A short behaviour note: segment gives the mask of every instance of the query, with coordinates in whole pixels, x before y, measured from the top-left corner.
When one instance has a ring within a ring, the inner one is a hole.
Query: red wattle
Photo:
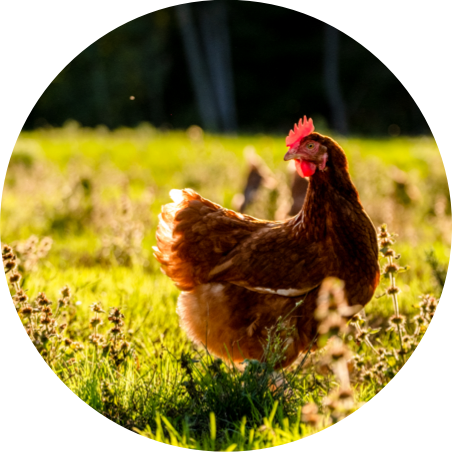
[[[309,177],[313,175],[315,173],[316,169],[316,165],[313,163],[304,160],[296,159],[295,161],[296,169],[298,173],[301,177]]]

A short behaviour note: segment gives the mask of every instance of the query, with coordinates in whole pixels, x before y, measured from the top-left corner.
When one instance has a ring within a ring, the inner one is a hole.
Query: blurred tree
[[[187,63],[189,68],[193,88],[196,95],[197,104],[203,127],[212,130],[219,130],[219,124],[218,114],[211,80],[208,73],[205,60],[193,17],[192,8],[190,4],[186,4],[175,7],[175,11],[180,25],[186,56]]]
[[[336,29],[327,24],[324,24],[325,39],[324,44],[324,78],[325,90],[331,110],[332,128],[343,135],[348,135],[348,125],[346,107],[341,90],[339,72],[339,66],[340,32]]]
[[[111,106],[111,102],[108,90],[108,78],[107,76],[103,58],[101,57],[101,53],[98,42],[96,42],[87,50],[93,54],[93,63],[91,73],[91,78],[93,98],[95,108],[99,117],[104,117],[104,124],[109,127],[113,126],[110,104]]]
[[[287,133],[288,127],[305,114],[313,117],[317,125],[324,129],[328,126],[342,133],[391,136],[396,129],[402,134],[429,133],[429,129],[416,104],[394,75],[372,54],[351,38],[315,19],[288,9],[261,3],[230,0],[214,0],[182,5],[157,11],[129,22],[107,34],[82,52],[57,76],[36,104],[25,124],[25,128],[62,124],[68,119],[74,119],[86,126],[106,125],[111,128],[122,126],[134,126],[144,121],[166,128],[185,128],[198,123],[206,129],[233,132],[239,123],[241,132]]]
[[[235,100],[231,62],[230,42],[227,21],[226,2],[219,0],[208,2],[201,2],[194,5],[186,4],[175,7],[176,14],[179,22],[183,40],[187,63],[189,67],[193,88],[195,92],[199,112],[204,127],[211,130],[221,130],[227,132],[233,132],[237,129],[235,106]],[[201,39],[200,40],[195,19],[199,19]]]
[[[227,18],[226,2],[223,0],[215,0],[215,1],[199,3],[200,9],[200,19],[201,27],[209,70],[223,130],[226,132],[234,132],[237,128],[233,75],[231,53],[230,39]]]

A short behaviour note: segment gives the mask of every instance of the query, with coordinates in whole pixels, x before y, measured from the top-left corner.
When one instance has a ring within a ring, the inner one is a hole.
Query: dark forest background
[[[318,20],[285,8],[243,1],[217,0],[187,4],[161,10],[138,18],[114,30],[91,45],[73,60],[53,81],[38,102],[25,123],[24,129],[62,125],[70,118],[86,126],[105,125],[110,128],[134,126],[144,121],[165,129],[180,129],[195,124],[213,132],[286,133],[288,127],[304,115],[313,117],[319,130],[331,129],[343,134],[386,136],[429,134],[429,128],[412,98],[393,74],[373,55],[353,39]]]

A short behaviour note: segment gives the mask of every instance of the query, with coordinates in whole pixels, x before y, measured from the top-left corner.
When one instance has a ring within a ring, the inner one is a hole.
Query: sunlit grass
[[[71,124],[64,128],[22,133],[10,162],[2,200],[2,242],[13,245],[34,235],[52,237],[53,245],[49,254],[40,260],[34,271],[23,272],[22,286],[32,298],[42,291],[55,302],[61,288],[68,284],[72,292],[68,337],[86,344],[68,369],[58,363],[52,367],[71,389],[94,408],[124,426],[137,429],[146,436],[176,445],[198,449],[239,450],[268,447],[293,441],[326,427],[320,424],[314,427],[300,421],[300,407],[309,402],[321,403],[334,380],[314,373],[314,363],[296,381],[295,403],[289,404],[272,394],[267,385],[256,392],[254,403],[262,404],[245,419],[224,420],[221,416],[215,418],[216,432],[212,433],[212,418],[206,410],[205,401],[194,403],[183,384],[189,376],[180,363],[183,355],[202,360],[198,384],[211,397],[222,392],[218,379],[224,378],[225,391],[240,388],[242,376],[230,374],[226,367],[217,375],[210,367],[203,350],[196,351],[179,326],[175,310],[178,291],[162,273],[152,256],[157,218],[161,205],[170,201],[169,189],[191,187],[210,199],[231,209],[233,196],[243,189],[247,171],[244,148],[251,145],[273,171],[289,181],[284,160],[284,137],[266,136],[208,136],[198,128],[181,131],[163,132],[146,125],[133,129],[122,129],[111,132],[103,128],[84,129]],[[399,264],[411,269],[398,277],[400,311],[404,314],[414,314],[422,293],[440,294],[441,290],[426,260],[426,252],[432,249],[441,265],[447,265],[450,251],[450,199],[445,172],[435,143],[431,138],[400,138],[394,139],[337,138],[349,157],[350,170],[364,205],[376,225],[387,223],[390,230],[398,233],[397,251],[402,254]],[[118,369],[107,358],[96,355],[89,344],[91,305],[101,302],[105,309],[120,307],[125,316],[125,337],[133,343],[134,358]],[[373,298],[366,309],[369,322],[379,327],[393,314],[390,298]],[[368,401],[378,389],[376,385],[357,388],[356,403]],[[134,234],[139,246],[133,253],[128,245]],[[120,213],[124,199],[131,203],[130,212]],[[238,408],[248,409],[246,398],[238,398]],[[246,383],[255,381],[256,374],[250,374]],[[385,280],[375,294],[383,293]]]

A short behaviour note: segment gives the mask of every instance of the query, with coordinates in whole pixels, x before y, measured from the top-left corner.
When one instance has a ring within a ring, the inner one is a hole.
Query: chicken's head
[[[290,132],[286,139],[286,144],[289,148],[284,158],[285,161],[295,159],[296,170],[301,177],[308,177],[313,175],[318,168],[322,172],[326,166],[328,158],[328,149],[320,141],[316,139],[318,134],[314,133],[314,127],[312,119],[307,120],[305,115],[294,127]]]

